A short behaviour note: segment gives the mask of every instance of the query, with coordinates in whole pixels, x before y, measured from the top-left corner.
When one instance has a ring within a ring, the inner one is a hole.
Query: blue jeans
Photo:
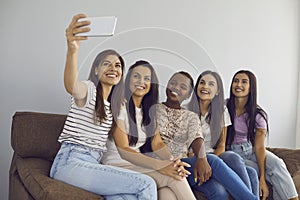
[[[103,165],[99,163],[102,157],[102,152],[97,151],[85,146],[78,145],[74,144],[62,143],[61,147],[56,156],[51,168],[50,177],[97,194],[105,196],[106,199],[114,200],[119,199],[140,199],[142,200],[157,199],[157,190],[155,182],[152,178],[146,175],[118,167]]]
[[[181,160],[188,163],[192,166],[186,169],[192,173],[187,179],[191,187],[199,191],[204,193],[208,199],[213,199],[217,200],[224,199],[228,199],[228,193],[236,200],[258,200],[259,198],[252,193],[243,182],[238,175],[225,164],[223,160],[222,160],[217,156],[213,154],[207,154],[207,159],[212,169],[212,177],[208,181],[203,183],[199,187],[198,182],[195,182],[193,174],[194,174],[194,169],[195,163],[197,158],[195,157],[185,158]]]
[[[259,196],[259,182],[258,175],[255,169],[252,167],[245,165],[244,159],[238,154],[232,151],[226,151],[220,155],[220,158],[234,171],[235,171],[246,185],[252,192],[254,194],[257,196]]]
[[[295,186],[283,160],[278,157],[274,154],[266,150],[266,180],[272,185],[273,189],[273,195],[274,199],[289,199],[298,196]],[[250,142],[246,142],[244,143],[231,145],[231,150],[237,153],[245,160],[245,164],[254,168],[259,175],[259,169],[257,163],[256,157]]]

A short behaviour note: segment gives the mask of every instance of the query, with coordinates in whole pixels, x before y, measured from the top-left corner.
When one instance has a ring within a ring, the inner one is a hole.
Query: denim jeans
[[[295,186],[283,160],[278,157],[273,153],[266,150],[266,180],[272,185],[273,189],[273,197],[275,200],[280,199],[289,199],[298,196]],[[257,163],[256,157],[250,142],[246,142],[244,143],[231,145],[231,150],[239,154],[245,160],[245,164],[254,168],[259,175],[259,169]]]
[[[97,194],[105,196],[105,198],[110,200],[123,199],[140,199],[142,200],[157,199],[157,190],[155,182],[152,178],[146,175],[129,170],[113,166],[103,165],[99,163],[102,157],[102,152],[97,151],[85,146],[78,145],[74,144],[62,143],[61,147],[54,160],[50,173],[50,177]]]
[[[220,155],[220,157],[232,170],[236,172],[249,189],[251,190],[254,195],[259,196],[259,182],[258,175],[255,169],[252,167],[245,165],[245,162],[243,158],[238,154],[232,151],[226,151]]]
[[[188,163],[192,166],[186,169],[192,173],[187,179],[191,187],[199,191],[204,193],[208,199],[213,199],[217,200],[224,199],[228,199],[228,193],[236,200],[258,200],[259,198],[253,194],[247,187],[237,174],[230,168],[226,165],[224,161],[217,156],[213,154],[207,154],[207,159],[212,169],[212,177],[208,181],[203,183],[199,187],[198,182],[195,182],[193,174],[194,174],[194,169],[195,163],[197,158],[195,157],[185,158],[181,160]]]

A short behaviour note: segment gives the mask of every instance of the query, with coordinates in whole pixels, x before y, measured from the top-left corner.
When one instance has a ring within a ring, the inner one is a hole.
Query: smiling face
[[[232,84],[232,92],[237,98],[248,97],[250,90],[250,81],[248,75],[244,73],[238,73],[234,78]]]
[[[207,75],[202,76],[197,87],[197,94],[201,101],[208,101],[210,102],[217,94],[218,96],[218,87],[216,78],[212,75],[210,74],[205,74]]]
[[[112,86],[118,84],[121,79],[122,75],[122,67],[121,62],[117,56],[115,55],[108,55],[100,62],[99,66],[95,68],[95,73],[98,77],[101,83],[105,85],[109,85]]]
[[[151,86],[151,70],[147,67],[141,65],[136,67],[132,70],[130,78],[129,87],[133,97],[142,97],[147,94],[150,90]]]
[[[166,91],[167,98],[167,102],[172,102],[178,104],[178,103],[181,104],[182,102],[190,97],[191,85],[190,79],[183,75],[178,73],[178,74],[175,75],[169,80]]]

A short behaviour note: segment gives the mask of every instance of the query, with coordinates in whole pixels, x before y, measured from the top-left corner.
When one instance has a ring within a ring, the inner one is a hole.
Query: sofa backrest
[[[60,146],[60,144],[57,140],[63,128],[64,123],[67,115],[56,114],[33,112],[16,112],[13,117],[11,129],[11,144],[13,149],[15,153],[22,157],[34,157],[43,158],[48,160],[53,161],[54,158]]]

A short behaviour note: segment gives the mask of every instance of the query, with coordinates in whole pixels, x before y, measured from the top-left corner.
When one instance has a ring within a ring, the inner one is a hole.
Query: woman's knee
[[[217,156],[213,154],[207,154],[207,160],[213,170],[220,167],[221,166],[222,166],[226,165],[224,161]]]
[[[227,151],[222,154],[220,156],[221,159],[224,160],[225,163],[229,163],[237,165],[243,165],[244,163],[244,159],[238,154],[232,151]]]
[[[250,166],[246,166],[247,174],[248,172],[249,177],[258,177],[258,175],[256,169],[254,169],[254,168]]]

